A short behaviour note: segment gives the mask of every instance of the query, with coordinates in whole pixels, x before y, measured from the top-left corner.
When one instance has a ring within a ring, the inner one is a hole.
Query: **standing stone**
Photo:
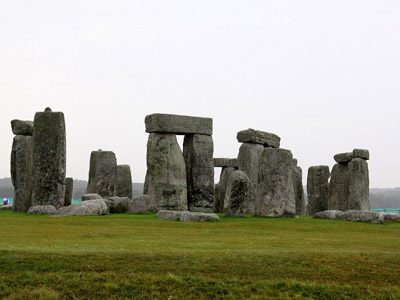
[[[60,112],[47,111],[43,112],[39,112],[35,114],[32,142],[33,160],[33,190],[32,201],[33,205],[52,205],[57,208],[64,206],[65,186],[66,162],[66,136],[64,114]]]
[[[33,137],[29,136],[18,135],[14,137],[12,148],[11,161],[11,174],[12,182],[14,186],[14,194],[13,207],[14,211],[19,212],[27,212],[32,205],[32,138]]]
[[[219,183],[215,185],[214,202],[214,212],[217,212],[222,213],[224,209],[224,204],[225,196],[229,178],[231,174],[235,171],[235,167],[223,167],[221,171]]]
[[[213,151],[213,140],[211,136],[207,135],[194,134],[192,135],[186,135],[184,139],[183,148],[183,152],[186,164],[187,188],[187,202],[189,211],[200,212],[213,212],[214,192],[214,174]]]
[[[67,177],[65,183],[66,181],[65,193],[64,206],[68,206],[71,205],[73,194],[73,178],[69,177]]]
[[[245,172],[237,170],[233,172],[229,178],[224,202],[224,212],[225,216],[232,217],[244,217],[247,210],[246,203],[248,203],[249,194],[250,188],[250,180]]]
[[[293,177],[294,193],[295,199],[296,215],[304,215],[305,213],[305,203],[304,190],[302,180],[302,171],[301,167],[293,165]]]
[[[328,210],[328,196],[329,186],[328,182],[330,175],[329,166],[313,166],[308,169],[307,186],[308,201],[307,210],[307,214],[312,215],[318,212]]]
[[[117,183],[115,192],[115,196],[122,197],[127,197],[132,200],[132,183],[131,170],[129,165],[117,165]]]
[[[160,210],[187,210],[187,196],[186,173],[186,166],[183,154],[177,142],[176,135],[174,134],[150,133],[147,146],[147,166],[148,188],[148,193],[150,197],[150,206],[155,206]]]
[[[294,217],[296,212],[295,209],[295,204],[292,165],[292,153],[288,150],[277,148],[265,148],[260,159],[260,167],[258,179],[256,203],[255,209],[257,215],[261,216],[276,217]]]
[[[257,144],[247,143],[243,143],[240,148],[238,156],[239,170],[240,170],[246,173],[250,180],[250,185],[249,196],[246,204],[247,212],[251,213],[255,213],[255,201],[257,193],[257,185],[259,170],[259,164],[262,153],[264,149],[263,145]]]
[[[148,195],[148,174],[146,169],[145,182],[144,180],[143,193],[144,195]]]
[[[349,191],[348,210],[359,210],[368,211],[370,210],[369,189],[369,176],[368,165],[365,159],[358,158],[354,158],[349,164]]]
[[[337,210],[344,211],[348,210],[349,188],[349,171],[347,163],[337,163],[332,167],[331,177],[329,185],[329,191],[328,210]]]
[[[90,161],[89,180],[85,194],[90,194],[94,193],[106,198],[114,196],[117,178],[117,161],[114,152],[110,151],[104,151],[100,150],[91,152]]]

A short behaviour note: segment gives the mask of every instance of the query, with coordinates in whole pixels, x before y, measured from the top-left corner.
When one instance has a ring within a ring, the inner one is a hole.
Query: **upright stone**
[[[114,196],[117,178],[117,161],[114,152],[110,151],[104,151],[100,150],[91,152],[90,161],[89,180],[85,194],[97,194],[104,198],[110,197]]]
[[[144,195],[148,195],[148,174],[146,170],[146,172],[145,179],[143,187],[143,193]]]
[[[368,211],[370,210],[369,189],[369,176],[368,165],[365,159],[358,158],[354,158],[349,164],[349,191],[348,210],[357,210]]]
[[[328,210],[328,196],[329,186],[328,182],[330,175],[329,166],[313,166],[308,169],[307,184],[308,203],[307,208],[307,214],[312,215],[318,212]]]
[[[65,181],[66,183],[65,193],[64,206],[68,206],[71,205],[72,201],[73,193],[73,178],[69,177],[67,177]]]
[[[224,212],[225,216],[232,217],[244,217],[247,210],[246,203],[248,203],[248,200],[250,188],[250,181],[246,173],[238,170],[233,172],[229,178],[224,201]]]
[[[264,149],[263,145],[258,144],[248,143],[243,143],[240,148],[238,156],[239,170],[240,170],[246,173],[250,180],[249,198],[247,198],[247,203],[245,204],[247,208],[247,212],[251,213],[255,213],[255,201],[257,193],[257,185],[259,170],[259,164],[262,153]]]
[[[52,205],[57,208],[64,206],[65,186],[66,162],[66,136],[64,114],[61,112],[53,112],[48,108],[43,112],[39,112],[35,114],[32,142],[33,160],[33,190],[32,201],[33,205]]]
[[[329,186],[329,191],[328,210],[334,210],[345,211],[349,209],[348,203],[349,195],[349,171],[347,163],[338,163],[333,166]]]
[[[147,146],[147,163],[148,193],[150,197],[150,206],[155,206],[160,210],[187,210],[187,197],[186,170],[185,161],[181,150],[177,142],[176,135],[172,134],[150,133]]]
[[[295,204],[293,178],[292,165],[292,154],[289,150],[274,148],[265,148],[260,159],[260,167],[258,179],[256,203],[255,209],[257,215],[261,216],[276,217],[295,217]]]
[[[132,200],[132,183],[131,170],[129,165],[117,165],[117,183],[115,192],[115,196],[122,197],[127,197]]]
[[[235,167],[223,167],[221,171],[219,183],[215,185],[214,194],[214,212],[217,212],[222,213],[224,210],[224,203],[226,191],[228,183],[228,180],[231,174],[235,171]]]
[[[200,212],[213,212],[214,194],[214,174],[213,151],[213,141],[212,137],[208,135],[193,134],[191,135],[186,135],[184,139],[183,148],[183,152],[186,164],[187,188],[187,202],[189,211]]]
[[[12,148],[11,159],[11,174],[12,182],[14,186],[14,194],[13,207],[14,211],[19,212],[27,212],[32,205],[32,137],[30,136],[18,135],[14,137]]]
[[[305,203],[304,190],[302,180],[302,171],[301,167],[297,166],[294,163],[293,168],[293,177],[294,193],[295,199],[296,215],[304,215],[305,213]]]

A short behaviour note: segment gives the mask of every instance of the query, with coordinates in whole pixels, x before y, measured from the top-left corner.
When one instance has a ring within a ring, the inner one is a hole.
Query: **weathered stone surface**
[[[139,213],[154,212],[158,211],[156,206],[151,206],[151,200],[149,195],[142,194],[144,195],[140,195],[133,197],[133,198],[129,203],[128,212],[131,213]]]
[[[271,217],[295,217],[295,203],[293,183],[292,160],[292,154],[289,150],[272,148],[265,148],[260,159],[260,169],[258,179],[256,203],[255,211],[257,215]]]
[[[329,185],[329,191],[328,210],[337,210],[344,211],[348,210],[349,186],[349,175],[348,164],[339,163],[334,165],[332,169],[330,182]]]
[[[354,158],[353,153],[354,152],[349,152],[345,153],[341,153],[334,155],[334,160],[338,163],[347,163],[351,161]]]
[[[56,208],[52,205],[39,205],[37,206],[31,206],[28,211],[28,214],[41,215],[55,215],[56,213]]]
[[[293,165],[293,182],[295,201],[296,215],[304,215],[305,213],[305,202],[304,189],[302,181],[302,171],[301,167]]]
[[[102,199],[97,199],[95,200],[90,200],[84,201],[77,203],[72,204],[68,206],[59,208],[57,211],[57,215],[62,216],[98,216],[107,214],[107,207],[105,201]]]
[[[173,221],[180,221],[180,218],[183,212],[183,211],[165,210],[159,210],[157,214],[157,217],[160,218]]]
[[[99,195],[95,193],[90,193],[92,194],[84,194],[82,197],[82,201],[93,200],[97,199],[101,199],[103,198]]]
[[[242,171],[237,170],[232,173],[229,178],[224,202],[224,212],[225,216],[232,217],[244,217],[247,210],[246,204],[248,203],[248,199],[250,194],[250,180],[246,174]]]
[[[384,221],[395,221],[400,222],[400,214],[390,213],[380,213],[383,215],[384,219]]]
[[[313,166],[308,169],[307,186],[308,201],[307,208],[307,215],[313,215],[318,212],[328,210],[329,186],[328,182],[330,175],[329,166]]]
[[[193,134],[212,135],[213,129],[213,122],[211,118],[196,117],[190,116],[167,114],[161,114],[157,113],[155,114],[147,115],[145,119],[146,131],[148,133],[162,133],[185,134]]]
[[[183,153],[186,165],[187,191],[187,202],[189,211],[204,212],[213,212],[214,192],[214,182],[213,145],[213,141],[211,136],[205,135],[194,134],[192,135],[186,135],[184,139],[183,148]]]
[[[225,195],[227,187],[229,176],[230,178],[231,173],[235,171],[235,168],[229,167],[223,167],[221,171],[219,183],[215,185],[214,192],[214,212],[218,212],[222,213],[224,210],[224,205]]]
[[[110,213],[124,213],[128,212],[129,202],[130,204],[130,199],[127,197],[109,197],[111,198],[106,199],[110,201],[110,210],[109,208]]]
[[[254,143],[263,145],[267,147],[279,148],[280,144],[280,137],[272,133],[265,132],[257,130],[251,129],[246,129],[248,130],[243,130],[238,132],[237,135],[237,140],[241,143]]]
[[[194,212],[192,212],[186,211],[181,213],[180,220],[182,222],[198,222],[213,221],[217,221],[219,220],[219,216],[215,214],[210,213]]]
[[[259,144],[245,143],[240,146],[238,157],[239,170],[245,172],[249,178],[250,182],[249,196],[247,202],[246,201],[247,212],[251,213],[255,213],[255,204],[257,192],[257,184],[259,172],[259,166],[260,160],[264,147]]]
[[[33,121],[28,121],[18,120],[16,119],[11,121],[12,132],[16,135],[32,136],[33,134]]]
[[[384,216],[380,213],[368,211],[352,210],[347,210],[340,216],[340,220],[347,221],[360,222],[375,223],[380,224],[384,223]]]
[[[148,174],[146,169],[146,173],[143,189],[143,194],[148,195]]]
[[[64,205],[65,187],[66,161],[66,138],[64,114],[61,112],[39,112],[35,114],[33,135],[32,140],[33,162],[33,188],[32,201],[33,205],[52,205],[58,208]]]
[[[90,161],[89,179],[86,191],[87,194],[96,193],[105,198],[114,196],[117,179],[117,161],[114,152],[110,151],[105,151],[100,150],[91,152]]]
[[[12,210],[13,209],[13,205],[9,204],[10,205],[0,205],[0,210]]]
[[[19,212],[27,212],[32,205],[32,183],[33,179],[32,172],[32,138],[33,137],[29,136],[18,135],[14,137],[13,141],[11,157],[11,176],[12,182],[14,186],[14,194],[13,207],[14,211]]]
[[[214,167],[226,167],[239,168],[239,164],[238,159],[234,158],[215,158],[213,159],[214,165]]]
[[[368,165],[365,159],[355,158],[349,164],[349,192],[348,209],[353,210],[361,210],[368,211],[370,210],[369,189],[369,176]]]
[[[173,134],[150,133],[147,146],[147,164],[148,186],[148,193],[151,199],[151,205],[156,206],[160,210],[188,210],[187,201],[186,166],[183,154],[177,142],[176,136]]]
[[[132,197],[132,183],[131,170],[129,165],[117,165],[117,182],[115,191],[115,195],[121,197],[128,197],[130,200]]]
[[[326,219],[338,219],[343,213],[342,211],[336,210],[328,210],[324,211],[318,212],[313,215],[313,218]]]
[[[69,177],[67,177],[65,182],[66,184],[65,193],[64,206],[68,206],[71,205],[72,198],[73,194],[73,178]]]
[[[369,151],[366,149],[354,149],[353,152],[353,157],[355,158],[359,158],[367,160],[369,160]]]

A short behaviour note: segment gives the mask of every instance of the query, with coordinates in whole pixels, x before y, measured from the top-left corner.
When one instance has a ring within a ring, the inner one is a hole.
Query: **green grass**
[[[221,217],[221,222],[195,223],[184,223],[157,219],[153,214],[139,215],[111,215],[99,217],[63,217],[33,216],[0,210],[0,298],[5,299],[339,299],[400,299],[400,222],[381,225],[325,220],[318,220],[305,217],[291,219],[250,217],[239,219]]]

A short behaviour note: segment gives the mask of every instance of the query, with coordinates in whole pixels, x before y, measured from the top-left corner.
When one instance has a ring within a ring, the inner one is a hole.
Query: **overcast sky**
[[[0,1],[0,178],[10,176],[10,155],[13,136],[10,124],[11,119],[33,120],[34,114],[48,106],[65,114],[67,133],[67,176],[88,180],[90,151],[99,149],[115,151],[118,164],[131,164],[134,182],[143,182],[146,168],[146,145],[148,136],[145,132],[144,119],[146,115],[157,112],[212,117],[214,121],[214,157],[236,157],[240,146],[235,134],[242,129],[252,128],[274,133],[281,137],[281,147],[291,150],[302,168],[304,185],[308,168],[313,165],[334,165],[333,155],[357,148],[369,148],[371,159],[369,163],[371,187],[400,187],[400,0],[349,0],[321,1],[281,0],[145,1],[47,1]]]

